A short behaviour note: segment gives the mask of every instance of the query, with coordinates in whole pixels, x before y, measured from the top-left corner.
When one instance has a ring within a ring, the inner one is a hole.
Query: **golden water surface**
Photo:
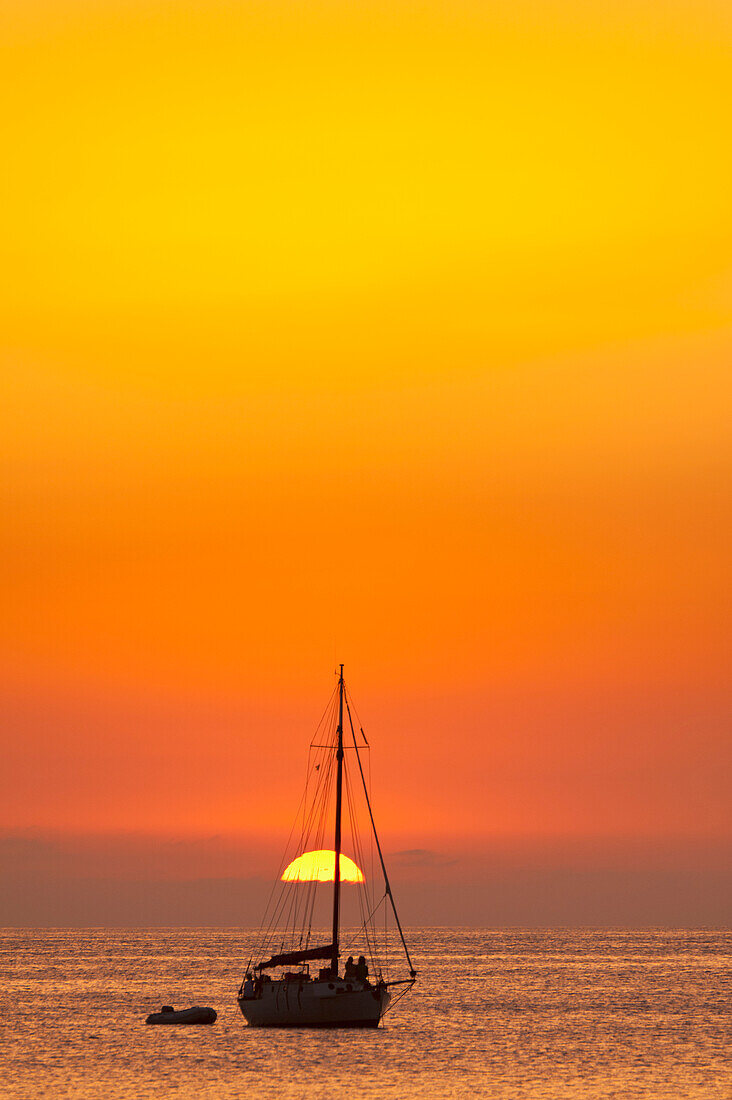
[[[246,1027],[234,1000],[252,933],[242,929],[190,929],[0,930],[0,1095],[6,1100],[69,1097],[133,1100],[146,1097],[215,1100],[250,1097],[394,1097],[484,1097],[499,1100],[726,1100],[732,1097],[731,1029],[732,991],[732,931],[536,931],[414,928],[409,934],[420,976],[415,991],[388,1013],[379,1031],[256,1030]],[[144,1017],[163,1003],[212,1005],[220,1015],[214,1027],[146,1028]]]

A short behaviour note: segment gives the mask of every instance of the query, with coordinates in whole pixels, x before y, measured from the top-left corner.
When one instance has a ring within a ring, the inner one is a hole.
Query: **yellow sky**
[[[272,374],[325,380],[484,367],[586,343],[720,325],[729,311],[730,171],[727,11],[723,4],[421,3],[96,3],[23,1],[6,9],[7,192],[3,196],[7,335],[57,362],[83,365],[92,372],[154,375],[176,395],[206,376],[253,381]]]

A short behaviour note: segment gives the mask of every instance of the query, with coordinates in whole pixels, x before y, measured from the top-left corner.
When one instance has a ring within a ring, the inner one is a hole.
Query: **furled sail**
[[[321,947],[317,947],[301,951],[295,951],[274,955],[268,960],[259,964],[256,968],[260,970],[283,966],[297,965],[304,962],[321,959],[332,959],[334,952],[334,945],[330,944]]]

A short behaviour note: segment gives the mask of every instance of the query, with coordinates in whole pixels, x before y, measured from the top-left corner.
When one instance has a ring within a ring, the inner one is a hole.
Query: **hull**
[[[239,996],[237,1004],[250,1027],[371,1028],[377,1027],[391,997],[386,988],[356,988],[355,983],[319,981],[306,982],[284,981],[264,982],[258,996]]]

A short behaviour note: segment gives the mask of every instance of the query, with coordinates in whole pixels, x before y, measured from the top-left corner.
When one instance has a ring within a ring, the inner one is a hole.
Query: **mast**
[[[340,891],[341,887],[340,876],[342,798],[343,768],[344,751],[343,746],[343,714],[344,692],[343,665],[341,663],[339,682],[339,715],[337,733],[337,749],[336,753],[337,767],[336,790],[335,852],[333,908],[333,929],[332,938],[333,950],[331,968],[334,974],[338,973]]]

